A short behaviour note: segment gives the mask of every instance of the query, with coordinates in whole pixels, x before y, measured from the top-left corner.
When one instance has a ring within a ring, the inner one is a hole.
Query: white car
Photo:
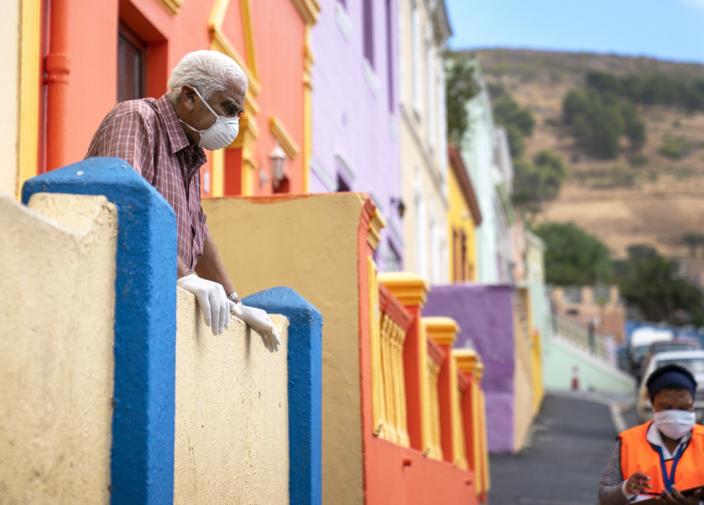
[[[702,423],[704,416],[704,350],[696,351],[677,351],[665,352],[654,355],[645,371],[640,385],[638,389],[637,404],[637,411],[640,421],[644,423],[653,419],[653,412],[646,385],[647,379],[654,370],[663,366],[674,364],[682,366],[690,371],[694,376],[698,383],[694,404],[697,422]]]

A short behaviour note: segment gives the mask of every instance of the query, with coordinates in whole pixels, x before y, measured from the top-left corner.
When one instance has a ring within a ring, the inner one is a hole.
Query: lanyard
[[[661,472],[665,487],[668,493],[672,493],[672,486],[674,485],[676,468],[681,457],[689,442],[681,444],[673,456],[673,462],[670,476],[668,476],[662,449],[660,446],[655,446],[660,458]]]

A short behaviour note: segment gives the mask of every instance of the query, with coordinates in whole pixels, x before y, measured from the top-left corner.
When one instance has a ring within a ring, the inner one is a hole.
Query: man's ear
[[[196,94],[193,88],[187,85],[183,85],[181,88],[180,95],[181,101],[188,112],[193,112],[195,105],[195,98]]]

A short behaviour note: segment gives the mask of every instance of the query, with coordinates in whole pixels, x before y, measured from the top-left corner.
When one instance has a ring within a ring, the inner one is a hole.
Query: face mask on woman
[[[671,439],[678,440],[693,428],[695,423],[695,412],[680,410],[665,410],[654,413],[654,422],[659,431]]]
[[[233,142],[237,136],[239,131],[239,117],[231,118],[226,118],[217,114],[202,97],[197,89],[193,88],[206,106],[216,117],[216,122],[208,128],[204,130],[198,130],[179,119],[179,121],[194,131],[198,132],[200,135],[199,147],[213,151],[225,148]]]

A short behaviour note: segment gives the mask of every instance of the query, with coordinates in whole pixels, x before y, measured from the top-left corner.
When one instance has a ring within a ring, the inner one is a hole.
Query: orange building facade
[[[105,0],[96,3],[82,0],[29,0],[38,15],[28,17],[23,32],[26,40],[36,39],[40,50],[35,51],[38,81],[25,90],[33,107],[22,109],[37,115],[35,139],[28,144],[23,140],[23,149],[36,156],[36,164],[31,159],[21,165],[19,184],[37,174],[76,162],[84,157],[93,134],[105,115],[118,101],[143,97],[159,97],[165,93],[170,72],[185,54],[200,49],[213,49],[229,55],[242,66],[248,76],[249,86],[238,138],[225,150],[208,153],[208,162],[201,171],[204,197],[306,192],[308,188],[308,160],[311,148],[310,99],[310,75],[313,58],[309,48],[309,33],[317,18],[319,8],[316,0]],[[283,179],[274,184],[270,168],[270,155],[278,143],[285,154]]]

